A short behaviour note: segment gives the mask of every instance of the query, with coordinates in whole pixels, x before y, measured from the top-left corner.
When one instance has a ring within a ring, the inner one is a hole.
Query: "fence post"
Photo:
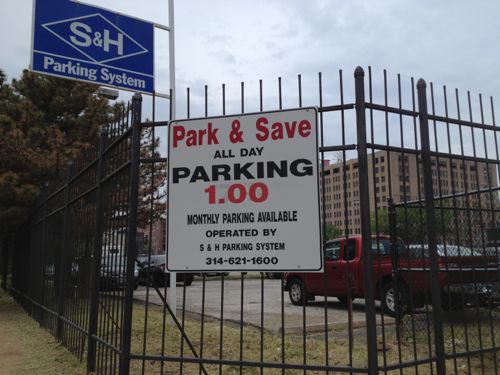
[[[9,246],[8,239],[4,238],[2,241],[1,263],[2,265],[2,284],[1,286],[4,291],[8,290],[7,289],[7,279],[9,260]]]
[[[426,212],[428,243],[430,261],[433,323],[436,357],[437,375],[446,375],[445,355],[443,329],[443,321],[441,301],[441,288],[438,276],[439,272],[437,248],[437,241],[435,225],[434,195],[433,190],[431,160],[431,152],[430,148],[426,88],[426,81],[420,78],[417,83],[421,148],[423,174]]]
[[[43,213],[43,222],[40,224],[42,228],[41,245],[41,250],[36,252],[39,254],[36,258],[38,263],[33,266],[38,269],[40,279],[37,281],[40,283],[38,287],[39,289],[36,298],[32,298],[35,296],[30,296],[33,300],[37,301],[42,307],[44,305],[45,291],[45,273],[47,254],[46,254],[48,246],[47,245],[47,202],[49,194],[48,193],[48,184],[46,184],[42,193],[43,199],[42,211]],[[44,315],[45,311],[39,306],[38,311],[38,317],[39,325],[43,326]],[[33,257],[33,245],[34,244],[30,243],[30,256]],[[35,278],[32,282],[37,282]],[[35,290],[35,288],[31,288],[31,290]],[[33,261],[33,258],[30,260]]]
[[[140,127],[142,112],[142,96],[138,93],[134,95],[132,103],[132,137],[129,196],[129,210],[127,240],[127,264],[126,285],[124,307],[122,333],[119,375],[128,375],[130,367],[131,335],[133,305],[134,277],[135,263],[137,252],[136,236],[137,238],[139,178],[140,158],[140,143],[141,131]]]
[[[368,155],[367,151],[365,101],[364,74],[364,70],[358,66],[354,72],[355,82],[355,94],[358,153],[359,183],[360,194],[359,198],[360,202],[362,244],[362,256],[364,276],[365,302],[368,355],[368,374],[374,375],[378,373],[377,343],[375,297],[374,291],[371,248],[371,233],[368,168]]]
[[[90,291],[89,324],[87,342],[88,342],[87,365],[88,372],[94,372],[96,369],[96,341],[94,336],[97,332],[98,316],[98,305],[100,278],[100,273],[102,253],[103,221],[104,210],[103,207],[103,194],[102,181],[105,176],[105,151],[107,144],[108,135],[107,130],[103,130],[100,135],[98,169],[96,185],[96,219],[95,238],[94,251],[91,269]]]
[[[64,308],[67,291],[67,277],[71,262],[71,254],[68,254],[69,250],[69,243],[68,239],[69,233],[69,211],[70,187],[70,181],[73,169],[70,165],[66,181],[66,186],[64,194],[63,231],[63,235],[60,253],[60,272],[59,270],[57,309],[58,317],[57,321],[56,336],[58,340],[62,341],[64,324],[62,317],[64,313]]]
[[[389,197],[388,201],[388,209],[389,231],[391,245],[392,267],[399,267],[397,248],[397,217],[396,208],[393,199]],[[400,270],[398,268],[394,270]]]
[[[397,215],[395,206],[392,198],[388,198],[388,203],[389,237],[390,235],[391,251],[392,275],[394,282],[395,303],[396,321],[396,331],[398,340],[400,340],[400,329],[403,315],[402,304],[404,301],[401,300],[400,289],[400,269],[398,245],[397,228]]]

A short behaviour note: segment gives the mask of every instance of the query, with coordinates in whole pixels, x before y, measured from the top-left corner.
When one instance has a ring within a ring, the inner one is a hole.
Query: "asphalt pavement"
[[[291,303],[287,292],[282,293],[281,280],[273,280],[265,279],[263,287],[260,278],[245,278],[243,284],[240,279],[226,279],[222,287],[222,280],[206,277],[204,312],[205,316],[215,319],[220,320],[223,311],[223,319],[229,322],[249,324],[258,327],[263,325],[266,330],[278,332],[284,329],[287,334],[302,333],[305,325],[307,333],[315,333],[324,331],[326,326],[331,330],[342,330],[348,327],[349,317],[348,308],[340,303],[335,297],[328,297],[326,305],[324,297],[317,297],[306,306],[296,306]],[[186,287],[185,302],[186,312],[196,316],[202,314],[203,289],[202,278],[196,277],[191,286]],[[353,301],[351,320],[354,329],[360,329],[366,327],[365,305],[363,299]],[[177,313],[179,317],[182,312],[183,300],[183,286],[177,285]],[[141,286],[134,292],[134,299],[142,301],[146,301],[146,286]],[[161,300],[154,289],[150,287],[149,296],[149,303],[161,305]],[[389,325],[394,324],[394,319],[384,316],[384,324]],[[377,312],[377,323],[381,324],[380,312]]]

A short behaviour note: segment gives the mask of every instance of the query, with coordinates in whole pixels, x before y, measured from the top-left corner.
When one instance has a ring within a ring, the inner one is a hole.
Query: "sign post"
[[[154,92],[154,24],[146,21],[112,12],[104,9],[70,1],[58,1],[55,5],[53,0],[36,0],[34,9],[31,69],[35,72],[133,91],[150,94]]]
[[[175,36],[174,13],[174,0],[169,0],[169,60],[170,69],[169,73],[170,85],[171,120],[176,120],[176,93],[175,70]],[[176,282],[177,276],[175,272],[170,272],[170,288],[169,303],[173,312],[176,314],[177,304],[177,293]],[[166,250],[168,251],[168,246]]]
[[[169,150],[167,266],[170,271],[186,272],[231,271],[285,271],[290,270],[321,271],[323,267],[321,243],[319,200],[317,121],[317,112],[314,107],[294,110],[192,120],[172,121],[169,126]]]

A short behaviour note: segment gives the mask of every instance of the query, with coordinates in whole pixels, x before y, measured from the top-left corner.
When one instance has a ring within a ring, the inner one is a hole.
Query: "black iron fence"
[[[74,162],[65,181],[47,188],[38,199],[29,224],[2,243],[2,280],[19,303],[44,327],[97,374],[331,374],[336,373],[499,374],[500,326],[499,291],[500,198],[498,133],[492,99],[488,99],[488,111],[481,95],[475,101],[468,92],[464,100],[456,90],[451,100],[445,86],[440,95],[422,80],[390,80],[386,72],[376,77],[357,68],[351,90],[346,88],[342,70],[334,80],[321,74],[312,82],[298,75],[297,92],[278,79],[273,108],[264,107],[266,94],[261,80],[254,98],[242,82],[238,95],[228,95],[225,84],[217,91],[222,115],[237,106],[239,113],[279,108],[317,105],[320,119],[321,205],[325,252],[325,272],[318,274],[273,275],[262,273],[178,275],[177,310],[168,303],[172,293],[164,267],[165,158],[160,157],[157,131],[169,123],[156,121],[148,122],[141,121],[142,99],[137,95],[119,119],[105,128],[97,144]],[[186,118],[198,107],[205,117],[216,111],[206,86],[201,96],[186,90]],[[9,262],[12,258],[12,281],[7,278]]]

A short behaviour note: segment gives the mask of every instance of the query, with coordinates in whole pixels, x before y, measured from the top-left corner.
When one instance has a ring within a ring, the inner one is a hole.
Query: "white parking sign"
[[[167,268],[172,271],[284,271],[288,270],[321,271],[323,266],[322,258],[319,204],[317,120],[317,111],[314,107],[293,110],[201,119],[174,121],[169,124],[169,146]]]

